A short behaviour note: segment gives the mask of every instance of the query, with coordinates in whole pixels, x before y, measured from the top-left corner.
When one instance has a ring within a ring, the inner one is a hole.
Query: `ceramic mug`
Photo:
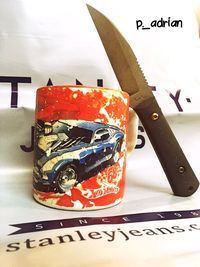
[[[99,87],[68,85],[62,86],[48,86],[37,89],[35,119],[36,117],[35,132],[34,164],[33,177],[33,197],[39,202],[47,206],[61,209],[74,210],[99,209],[109,207],[117,204],[122,200],[124,193],[127,146],[128,132],[129,98],[128,94],[123,91]]]

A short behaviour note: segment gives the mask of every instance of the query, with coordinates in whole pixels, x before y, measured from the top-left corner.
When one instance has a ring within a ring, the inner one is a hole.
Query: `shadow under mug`
[[[117,90],[99,87],[67,85],[62,86],[47,86],[38,89],[36,97],[34,155],[33,184],[33,195],[36,201],[47,206],[60,209],[75,210],[86,210],[106,208],[117,204],[122,200],[124,193],[128,130],[129,98],[127,93]]]

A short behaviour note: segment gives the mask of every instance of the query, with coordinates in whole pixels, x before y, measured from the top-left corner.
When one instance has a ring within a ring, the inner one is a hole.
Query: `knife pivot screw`
[[[184,166],[180,166],[179,169],[179,173],[182,174],[185,172],[185,167]]]
[[[155,112],[153,114],[152,112],[151,119],[154,121],[158,120],[159,116],[159,114]]]

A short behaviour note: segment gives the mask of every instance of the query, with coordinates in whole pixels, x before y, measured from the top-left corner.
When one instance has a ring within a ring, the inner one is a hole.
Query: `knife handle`
[[[159,159],[165,173],[167,177],[172,190],[174,195],[181,196],[189,196],[193,194],[197,189],[199,185],[199,182],[194,173],[181,148],[172,131],[161,110],[154,96],[149,98],[134,108],[139,117],[144,127],[154,149]]]

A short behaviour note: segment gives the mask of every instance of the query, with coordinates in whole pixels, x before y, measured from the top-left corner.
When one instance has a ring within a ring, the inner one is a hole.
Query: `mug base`
[[[118,205],[122,200],[122,198],[116,199],[115,202],[112,203],[107,205],[96,206],[87,206],[81,203],[80,201],[76,203],[75,204],[72,208],[71,206],[57,205],[54,201],[44,200],[40,199],[37,194],[33,194],[33,198],[34,198],[36,202],[47,207],[53,208],[56,209],[72,211],[92,211],[109,208]]]

